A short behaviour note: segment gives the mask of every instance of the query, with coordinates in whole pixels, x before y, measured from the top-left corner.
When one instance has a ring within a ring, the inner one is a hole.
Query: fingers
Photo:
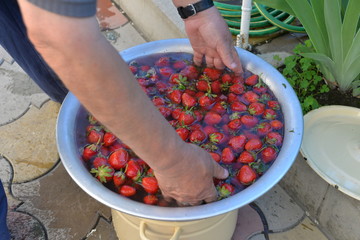
[[[214,177],[218,179],[226,179],[229,175],[229,174],[228,170],[220,166],[218,163],[214,161]]]
[[[220,51],[219,54],[224,64],[236,74],[242,74],[243,72],[242,65],[239,57],[234,47],[225,47],[225,45],[222,49],[224,50],[222,51]]]
[[[194,51],[196,52],[194,52],[193,60],[195,65],[200,66],[201,66],[203,58],[204,55],[199,52]]]

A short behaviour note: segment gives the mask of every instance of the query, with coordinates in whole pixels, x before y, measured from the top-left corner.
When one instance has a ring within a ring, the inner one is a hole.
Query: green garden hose
[[[251,10],[251,14],[249,36],[252,37],[257,37],[272,34],[282,30],[293,32],[298,32],[305,33],[304,27],[291,25],[295,19],[295,17],[276,9],[269,8],[265,6],[260,4],[254,3]],[[220,13],[223,17],[229,27],[230,32],[234,35],[238,35],[240,32],[241,14],[242,16],[241,6],[239,5],[230,4],[214,1],[215,6],[217,7]]]

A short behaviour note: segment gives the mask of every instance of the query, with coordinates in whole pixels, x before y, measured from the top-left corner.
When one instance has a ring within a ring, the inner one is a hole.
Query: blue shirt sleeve
[[[73,17],[90,17],[95,15],[96,13],[96,0],[28,0],[28,1],[41,8],[54,13],[66,16]]]

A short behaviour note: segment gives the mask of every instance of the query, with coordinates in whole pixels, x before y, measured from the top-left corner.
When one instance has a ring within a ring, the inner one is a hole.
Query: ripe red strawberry
[[[191,108],[189,107],[191,107],[195,106],[197,102],[195,98],[187,93],[183,93],[181,97],[181,99],[183,106]]]
[[[270,123],[266,122],[263,122],[261,123],[256,126],[257,134],[260,136],[264,136],[271,131],[272,131],[272,129]]]
[[[280,133],[276,132],[269,132],[266,136],[265,140],[268,144],[277,146],[281,146],[282,142],[282,138],[283,139]]]
[[[173,69],[169,67],[163,67],[159,69],[159,73],[163,76],[166,77],[170,77],[173,73]]]
[[[193,97],[196,97],[197,91],[190,89],[186,89],[185,88],[184,93],[186,93]]]
[[[239,95],[244,93],[245,89],[244,85],[239,83],[238,83],[231,85],[229,89],[230,92],[235,94]]]
[[[214,81],[211,84],[211,92],[214,94],[220,94],[222,91],[222,85],[220,81],[218,80]]]
[[[213,68],[205,68],[203,72],[206,76],[207,76],[213,81],[217,80],[217,78],[218,80],[221,74],[221,70]]]
[[[272,109],[265,109],[265,110],[262,116],[264,117],[262,118],[269,120],[273,120],[277,118],[277,113]]]
[[[169,66],[170,64],[170,58],[168,57],[161,57],[155,62],[155,66],[162,67]]]
[[[89,144],[91,145],[86,145],[83,149],[82,158],[86,161],[90,160],[91,158],[97,154],[97,145],[93,144]]]
[[[180,108],[175,108],[172,112],[171,114],[172,118],[176,119],[177,121],[179,117],[182,112],[182,109]]]
[[[167,92],[168,88],[169,88],[167,84],[163,82],[159,81],[156,81],[155,85],[157,89],[160,93],[164,93]]]
[[[228,99],[228,103],[233,103],[231,102],[239,101],[239,99],[238,95],[237,95],[233,93],[230,93],[226,96],[228,97],[227,101]]]
[[[245,185],[248,185],[252,183],[256,180],[257,176],[256,172],[249,166],[247,165],[245,165],[241,167],[240,170],[237,175],[237,178],[239,182]]]
[[[114,173],[113,178],[113,182],[116,187],[119,187],[125,183],[126,177],[124,173],[125,172],[119,171],[118,171]]]
[[[280,109],[280,105],[278,101],[272,100],[271,100],[267,102],[268,107],[269,107],[274,110],[278,110]]]
[[[126,167],[125,173],[127,177],[135,181],[138,180],[141,175],[142,170],[140,166],[139,165],[136,160],[132,159],[130,159],[127,164]]]
[[[244,147],[247,140],[246,136],[242,134],[240,135],[231,137],[228,143],[228,144],[233,150],[237,152],[242,151]]]
[[[96,168],[92,168],[89,172],[95,174],[95,176],[100,182],[104,183],[112,181],[114,173],[115,172],[113,168],[109,166],[105,165],[103,165]]]
[[[232,82],[232,78],[230,74],[226,73],[222,75],[221,79],[222,83],[231,83]]]
[[[180,70],[186,67],[186,63],[182,60],[177,60],[179,61],[175,61],[173,64],[173,68],[179,70]]]
[[[243,125],[247,128],[251,128],[255,127],[258,123],[258,118],[252,115],[242,115],[240,119]]]
[[[262,94],[266,93],[268,89],[267,89],[265,85],[261,84],[257,84],[253,87],[253,91],[258,94]],[[264,100],[269,99],[269,96],[268,95],[264,95],[260,98]]]
[[[141,184],[144,189],[147,193],[154,194],[156,194],[158,192],[159,188],[157,180],[155,177],[143,177],[142,180]]]
[[[91,127],[91,131],[90,129],[87,136],[87,140],[89,143],[93,143],[98,144],[102,142],[103,136],[104,134],[100,128],[94,127],[92,129]]]
[[[152,101],[155,106],[162,106],[166,103],[165,102],[164,98],[157,96],[156,96],[152,98]]]
[[[109,164],[116,170],[120,170],[120,169],[125,167],[130,158],[129,154],[125,149],[121,148],[112,153],[111,154],[108,159]]]
[[[213,133],[219,132],[218,131],[218,129],[211,125],[208,125],[204,127],[203,130],[206,135],[209,136]]]
[[[105,132],[104,136],[103,137],[103,145],[106,146],[110,146],[115,143],[115,142],[117,139],[117,137],[113,134],[110,132]]]
[[[200,122],[203,118],[204,117],[202,113],[203,112],[201,112],[198,110],[194,110],[193,112],[195,116],[196,120],[196,121]]]
[[[276,150],[272,147],[267,147],[261,151],[260,156],[261,154],[261,159],[262,159],[264,163],[268,163],[276,159],[277,155],[277,154]]]
[[[226,142],[228,138],[222,133],[218,132],[216,132],[211,134],[210,133],[209,138],[210,142],[220,145]]]
[[[178,73],[173,73],[169,78],[169,82],[173,84],[177,84],[179,83],[181,78],[183,78],[181,77],[183,76]]]
[[[197,90],[204,92],[208,92],[211,88],[210,87],[210,83],[208,81],[204,80],[201,80],[197,82],[196,85]]]
[[[170,108],[162,106],[158,107],[159,110],[162,115],[166,118],[167,118],[172,114],[172,110]]]
[[[233,84],[237,83],[244,84],[244,80],[243,76],[233,76],[232,83],[235,83]]]
[[[94,159],[92,164],[93,168],[97,168],[101,166],[108,165],[109,165],[107,160],[106,158],[102,156],[99,156]]]
[[[210,152],[210,154],[212,157],[216,162],[220,162],[221,160],[221,156],[219,154],[212,152]]]
[[[179,128],[177,128],[176,131],[180,137],[181,137],[183,141],[186,141],[188,138],[189,134],[189,130],[187,128],[181,127]]]
[[[181,103],[181,99],[182,93],[179,89],[173,89],[175,90],[170,90],[167,95],[168,98],[174,103],[179,104]]]
[[[255,157],[254,154],[247,151],[242,151],[237,160],[237,162],[244,163],[250,163],[255,161]]]
[[[128,197],[130,197],[136,194],[136,188],[133,187],[129,185],[123,185],[118,189],[120,190],[118,192],[122,195]]]
[[[104,155],[102,156],[107,157],[111,151],[110,151],[108,147],[102,146],[101,146],[99,151],[101,155]]]
[[[193,112],[189,111],[182,111],[179,116],[178,120],[181,125],[189,125],[193,123],[196,119]]]
[[[196,130],[191,132],[189,137],[189,141],[193,143],[202,143],[206,138],[206,136],[204,132],[200,130]]]
[[[157,196],[153,195],[146,195],[145,197],[144,195],[143,202],[146,204],[150,205],[154,205],[158,204],[159,200]]]
[[[265,105],[261,103],[257,102],[253,103],[251,103],[248,108],[248,112],[252,115],[257,115],[255,116],[262,115],[264,113],[265,109]]]
[[[209,111],[211,112],[207,112],[204,118],[204,122],[208,125],[215,125],[221,122],[222,117],[217,113],[213,112]]]
[[[281,121],[277,120],[272,120],[270,123],[271,127],[274,129],[279,130],[283,128],[283,123]]]
[[[244,104],[238,101],[235,101],[231,103],[230,107],[232,111],[242,112],[247,110],[247,106]]]
[[[180,74],[188,78],[189,79],[196,79],[198,77],[199,73],[196,67],[192,65],[189,65],[187,66],[180,71]]]
[[[257,84],[258,83],[258,79],[259,79],[258,75],[254,75],[256,74],[252,75],[249,77],[245,79],[245,84],[249,86],[253,86]]]
[[[243,99],[249,103],[253,103],[258,101],[259,99],[259,95],[252,91],[248,91],[244,93],[242,97],[245,98]]]
[[[222,152],[221,157],[222,162],[226,164],[232,163],[235,159],[235,156],[233,152],[229,147],[225,147]]]
[[[209,109],[211,106],[215,101],[211,96],[208,95],[210,94],[205,94],[199,98],[198,101],[199,105],[205,109]]]
[[[136,74],[138,69],[137,68],[136,66],[132,65],[129,66],[130,71],[134,74]]]
[[[263,144],[261,140],[257,138],[253,138],[253,139],[248,140],[244,147],[248,151],[253,151],[260,150],[262,148]]]
[[[190,126],[190,131],[201,130],[202,130],[202,128],[201,124],[197,123],[193,124]]]
[[[241,128],[242,124],[241,125],[241,120],[238,118],[232,120],[226,125],[232,130],[237,130]]]
[[[232,195],[235,191],[235,187],[232,185],[228,183],[224,183],[220,184],[217,188],[217,191],[219,195],[220,200],[221,199],[226,198]]]

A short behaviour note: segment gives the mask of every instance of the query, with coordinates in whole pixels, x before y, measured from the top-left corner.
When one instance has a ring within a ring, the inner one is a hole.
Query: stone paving
[[[4,185],[9,204],[8,215],[8,223],[13,239],[40,240],[69,240],[73,239],[92,240],[102,239],[111,240],[117,239],[111,220],[111,210],[106,206],[96,201],[78,187],[67,173],[62,164],[56,149],[55,134],[56,120],[60,105],[51,101],[31,80],[16,63],[6,60],[0,66],[0,178]],[[238,223],[232,240],[287,240],[319,240],[328,239],[307,216],[305,211],[292,200],[289,196],[280,186],[276,186],[254,202],[244,207],[239,210]],[[122,15],[122,22],[107,22],[106,16],[99,20],[99,25],[102,29],[104,34],[118,51],[146,42],[126,16]],[[300,41],[302,37],[287,34],[260,46],[255,47],[258,51],[264,53],[263,58],[272,61],[272,55],[267,50],[273,45],[280,44],[282,48],[273,48],[278,50],[277,54],[284,56],[291,54],[291,48]],[[273,62],[275,66],[281,63]]]

